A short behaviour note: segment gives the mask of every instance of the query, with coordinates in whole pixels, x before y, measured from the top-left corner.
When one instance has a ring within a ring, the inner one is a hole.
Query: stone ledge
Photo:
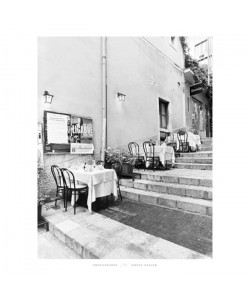
[[[80,255],[84,259],[147,259],[151,258],[170,259],[205,259],[209,257],[189,249],[157,237],[148,234],[98,214],[94,213],[89,217],[83,212],[81,211],[77,213],[82,216],[85,220],[86,225],[79,221],[79,218],[70,218],[70,230],[67,225],[67,220],[61,218],[60,222],[58,215],[51,216],[47,217],[48,219],[50,230],[56,237]],[[98,229],[95,229],[94,221],[89,221],[93,215]]]
[[[122,196],[127,199],[137,201],[151,205],[155,205],[172,209],[183,210],[181,211],[196,213],[201,215],[212,216],[212,202],[209,200],[198,198],[194,198],[185,196],[181,196],[172,194],[165,194],[154,192],[141,190],[137,190],[132,188],[121,187]]]

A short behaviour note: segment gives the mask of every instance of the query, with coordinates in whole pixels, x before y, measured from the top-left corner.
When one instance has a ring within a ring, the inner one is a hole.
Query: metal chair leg
[[[76,195],[77,191],[74,191],[74,216],[76,213]]]
[[[63,191],[63,195],[64,209],[65,207],[66,203],[65,205],[66,199],[66,189],[64,186]]]
[[[57,206],[58,192],[58,185],[57,187],[56,198],[55,202],[55,206]]]
[[[67,210],[67,200],[68,194],[68,190],[66,187],[66,191],[65,202],[65,213]]]
[[[122,197],[121,193],[119,179],[118,181],[118,186],[119,194],[122,202]]]

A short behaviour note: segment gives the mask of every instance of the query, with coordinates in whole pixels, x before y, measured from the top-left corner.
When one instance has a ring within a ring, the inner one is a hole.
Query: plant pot
[[[122,165],[122,169],[121,176],[130,177],[134,178],[133,177],[133,173],[134,165],[130,163],[123,162]]]
[[[43,219],[42,216],[42,206],[39,202],[38,205],[38,222],[39,222]]]

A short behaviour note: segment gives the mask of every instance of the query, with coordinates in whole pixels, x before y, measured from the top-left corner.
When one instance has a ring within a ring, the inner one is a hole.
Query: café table
[[[176,163],[175,162],[175,156],[174,149],[172,146],[168,146],[164,143],[160,145],[155,144],[157,145],[154,146],[154,157],[159,157],[162,164],[163,165],[165,165],[165,161],[171,161],[172,164]],[[140,146],[140,155],[146,156],[145,155],[142,151],[142,148]],[[153,150],[151,150],[151,154],[153,155]],[[148,166],[147,164],[146,167]]]
[[[69,169],[74,175],[76,180],[80,182],[84,183],[88,185],[88,193],[87,204],[89,212],[92,212],[92,203],[96,201],[96,198],[101,197],[107,196],[113,194],[116,201],[117,197],[117,177],[116,173],[114,169],[101,169],[103,170],[96,169],[92,171],[86,171],[83,169]],[[72,206],[74,203],[74,198],[72,195],[71,204]]]
[[[159,157],[162,164],[163,165],[165,165],[165,161],[171,161],[172,164],[176,163],[175,162],[175,157],[174,150],[172,146],[168,146],[164,143],[160,144],[162,145],[155,145],[154,154]]]

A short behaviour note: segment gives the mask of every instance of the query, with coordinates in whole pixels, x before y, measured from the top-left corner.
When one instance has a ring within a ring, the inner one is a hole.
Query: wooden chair
[[[166,134],[167,140],[166,144],[167,146],[171,146],[173,147],[175,152],[176,152],[177,148],[177,143],[174,139],[174,134],[171,132],[167,132]]]
[[[74,194],[74,216],[76,213],[76,199],[77,193],[79,197],[80,195],[80,193],[86,193],[88,192],[88,188],[87,184],[78,184],[75,179],[74,174],[69,170],[65,168],[62,168],[61,171],[63,179],[63,181],[65,189],[66,196],[65,205],[65,211],[67,211],[67,202],[68,192],[73,196]]]
[[[54,165],[51,166],[51,171],[55,181],[56,185],[56,195],[55,206],[57,206],[58,194],[61,190],[63,198],[64,202],[64,209],[65,207],[65,187],[63,183],[63,180],[61,170],[58,166]]]
[[[177,136],[179,143],[179,150],[177,151],[182,152],[189,152],[189,142],[187,141],[188,137],[188,136],[187,132],[180,130],[179,132],[178,130]]]
[[[144,168],[145,171],[145,161],[144,157],[140,155],[139,146],[136,142],[130,142],[128,145],[129,150],[130,154],[136,158],[135,162],[135,166],[139,171],[139,168]]]
[[[145,166],[147,162],[149,162],[149,166],[145,168],[156,170],[160,163],[160,161],[159,157],[155,157],[154,154],[154,143],[150,141],[147,141],[143,142],[143,148],[145,155]]]

